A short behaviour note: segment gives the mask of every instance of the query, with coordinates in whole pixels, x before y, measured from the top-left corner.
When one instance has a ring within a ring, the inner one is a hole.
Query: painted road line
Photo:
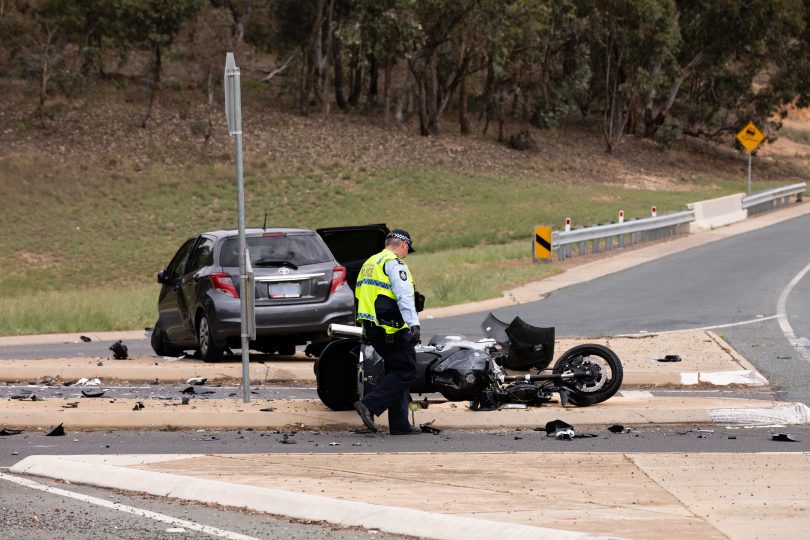
[[[738,370],[734,371],[714,372],[681,372],[681,384],[686,386],[695,385],[702,383],[707,383],[719,386],[723,386],[735,384],[749,386],[767,386],[769,383],[767,379],[757,371],[747,370]]]
[[[797,338],[788,318],[786,310],[787,299],[796,285],[810,270],[810,263],[807,264],[790,282],[781,293],[778,299],[777,306],[777,315],[780,328],[788,341],[804,359],[810,362],[810,352],[803,346],[797,344]]]
[[[708,331],[717,329],[728,328],[752,324],[779,318],[779,314],[775,315],[758,317],[754,319],[752,319],[736,322],[709,326],[692,328],[673,330],[656,331],[640,330],[639,332],[631,334],[619,334],[613,337],[633,337],[653,335],[660,335],[675,334],[684,332],[699,331]]]
[[[0,472],[0,479],[15,483],[23,486],[60,496],[74,499],[91,504],[147,518],[185,529],[200,532],[214,536],[231,540],[258,540],[257,538],[205,525],[130,506],[58,488],[51,487],[37,482]]]

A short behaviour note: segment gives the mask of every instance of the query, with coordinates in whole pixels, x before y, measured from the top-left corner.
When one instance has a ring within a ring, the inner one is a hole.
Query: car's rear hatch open
[[[352,289],[354,289],[361,266],[368,258],[382,250],[389,230],[385,224],[373,224],[369,225],[323,228],[316,231],[323,239],[339,263],[347,268],[347,282]]]

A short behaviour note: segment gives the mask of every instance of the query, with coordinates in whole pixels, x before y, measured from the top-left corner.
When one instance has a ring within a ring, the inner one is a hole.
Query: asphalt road
[[[556,326],[558,336],[596,336],[713,327],[770,379],[777,399],[810,403],[808,349],[790,341],[785,324],[791,329],[797,341],[810,335],[810,277],[797,279],[810,262],[805,246],[810,216],[804,216],[756,231],[689,250],[615,274],[557,291],[542,301],[496,310],[495,315],[506,322],[517,315],[533,325]],[[698,426],[661,429],[647,428],[620,436],[580,426],[579,431],[597,436],[557,442],[540,431],[471,432],[445,431],[440,434],[398,438],[382,435],[306,432],[286,434],[295,444],[284,444],[282,432],[109,432],[71,433],[55,438],[32,432],[0,438],[0,470],[30,454],[134,453],[381,452],[539,451],[626,452],[810,452],[810,427],[736,429],[716,428],[711,432],[694,431]],[[120,512],[85,502],[72,502],[0,479],[0,527],[11,532],[7,537],[33,538],[57,534],[73,538],[162,538],[186,534],[166,532],[180,527],[135,516],[122,520]],[[340,533],[316,526],[312,530],[264,516],[251,516],[158,500],[73,486],[69,489],[108,499],[119,499],[132,506],[149,508],[256,537],[368,538],[367,532],[344,531]],[[110,341],[30,347],[7,347],[0,349],[0,358],[108,356]],[[459,333],[478,338],[484,313],[423,321],[423,334]],[[177,397],[180,387],[141,388],[112,388],[113,395],[143,392],[151,398]],[[267,397],[302,394],[312,389],[263,387]],[[147,339],[127,342],[131,354],[151,354]],[[777,442],[770,439],[772,430],[797,434],[802,442]],[[222,387],[212,389],[217,395],[234,390]],[[87,534],[87,526],[101,524],[95,531]],[[22,389],[9,386],[3,394]]]

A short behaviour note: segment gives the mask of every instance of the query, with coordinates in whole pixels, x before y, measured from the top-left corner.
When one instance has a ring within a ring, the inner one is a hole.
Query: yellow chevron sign
[[[765,138],[765,137],[753,122],[749,122],[736,136],[737,139],[749,153],[753,152]]]
[[[547,227],[537,226],[534,231],[534,260],[549,260],[552,258],[551,247],[551,227]]]

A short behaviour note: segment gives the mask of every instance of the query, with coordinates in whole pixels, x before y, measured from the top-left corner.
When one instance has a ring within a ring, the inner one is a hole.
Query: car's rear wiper
[[[289,261],[281,260],[263,259],[265,260],[260,260],[253,263],[255,266],[268,267],[288,267],[292,269],[298,269],[298,266]]]

